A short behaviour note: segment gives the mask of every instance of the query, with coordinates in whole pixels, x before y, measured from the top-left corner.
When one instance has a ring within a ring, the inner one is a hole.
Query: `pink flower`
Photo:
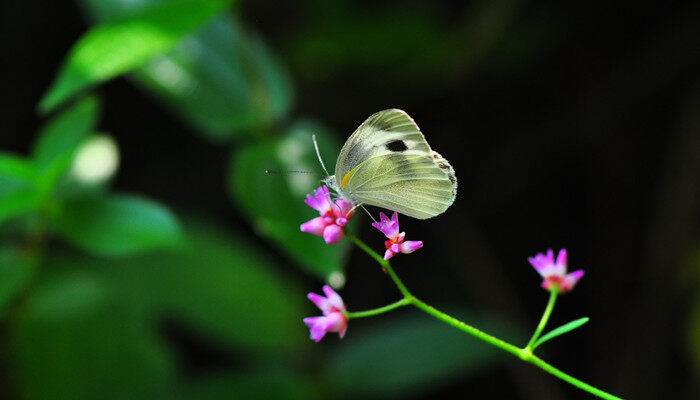
[[[386,252],[383,259],[387,260],[399,253],[409,254],[417,250],[423,246],[422,241],[404,241],[405,236],[404,232],[399,233],[398,213],[394,212],[390,220],[383,212],[380,212],[380,222],[375,222],[371,224],[383,233],[389,240],[385,241]]]
[[[528,259],[531,264],[544,279],[542,287],[547,290],[556,290],[562,293],[569,291],[574,287],[577,282],[584,274],[584,270],[578,270],[567,274],[567,253],[566,249],[561,249],[555,261],[553,251],[549,249],[546,255],[539,253],[534,257]]]
[[[332,289],[326,285],[322,287],[326,297],[313,293],[308,293],[308,298],[323,312],[323,316],[306,318],[302,321],[310,328],[310,337],[317,342],[321,340],[327,332],[338,332],[340,338],[343,338],[347,329],[347,319],[343,313],[346,309],[342,298]]]
[[[354,214],[353,204],[340,199],[334,202],[330,199],[329,189],[325,186],[321,186],[305,199],[305,203],[319,212],[320,216],[305,223],[300,226],[301,231],[322,237],[327,244],[333,244],[339,242],[344,236],[343,228],[348,222]]]

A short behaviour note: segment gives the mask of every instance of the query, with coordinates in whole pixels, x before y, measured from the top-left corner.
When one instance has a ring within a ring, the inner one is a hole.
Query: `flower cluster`
[[[313,293],[308,293],[308,298],[323,312],[323,316],[306,318],[302,321],[310,328],[310,336],[314,341],[318,342],[324,337],[327,332],[338,332],[340,338],[343,338],[347,329],[347,317],[343,314],[346,310],[343,300],[333,289],[326,285],[322,287],[326,297]]]
[[[305,199],[305,203],[319,212],[320,216],[313,219],[305,223],[300,226],[301,231],[322,237],[327,244],[333,244],[339,242],[344,236],[344,228],[354,213],[353,203],[340,199],[333,202],[330,197],[329,189],[325,186],[322,186],[317,189]]]
[[[423,245],[423,241],[404,241],[405,236],[405,232],[399,233],[398,213],[394,212],[390,220],[383,212],[380,212],[380,222],[375,222],[371,225],[384,233],[389,240],[385,241],[385,246],[386,250],[383,259],[388,260],[396,254],[401,253],[408,254],[420,249]]]
[[[542,288],[551,291],[556,291],[563,293],[570,291],[584,274],[584,270],[578,270],[567,274],[567,253],[566,249],[561,249],[555,262],[553,250],[549,249],[546,254],[539,253],[534,257],[528,259],[530,263],[543,278]]]

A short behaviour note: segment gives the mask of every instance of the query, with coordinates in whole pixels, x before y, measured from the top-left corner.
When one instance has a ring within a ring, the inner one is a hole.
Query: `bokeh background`
[[[524,345],[548,298],[526,258],[549,248],[568,248],[572,267],[587,271],[577,289],[559,299],[550,327],[587,315],[590,323],[539,348],[541,357],[578,378],[629,399],[697,398],[700,361],[700,197],[700,4],[688,0],[661,4],[640,2],[436,1],[187,1],[84,0],[41,3],[10,0],[1,3],[3,68],[0,120],[0,393],[7,399],[439,398],[582,399],[588,395],[409,308],[378,317],[352,321],[345,340],[331,334],[318,345],[309,340],[301,318],[319,313],[304,296],[330,280],[353,311],[379,306],[398,299],[399,293],[371,259],[347,243],[331,247],[297,229],[315,213],[301,202],[318,181],[313,175],[265,175],[264,169],[319,170],[309,136],[316,132],[327,164],[332,164],[343,141],[369,114],[390,107],[403,108],[418,122],[433,148],[450,160],[460,181],[457,201],[445,214],[425,222],[402,217],[401,224],[409,238],[425,241],[423,250],[394,258],[396,271],[419,297],[511,342]],[[352,229],[372,247],[382,250],[383,236],[360,214]]]

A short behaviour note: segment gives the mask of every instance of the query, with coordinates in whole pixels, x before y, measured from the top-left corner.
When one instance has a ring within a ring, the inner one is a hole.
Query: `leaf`
[[[260,38],[244,30],[236,19],[230,16],[224,16],[217,19],[199,33],[184,40],[173,52],[156,58],[134,74],[135,81],[146,88],[165,104],[177,116],[185,119],[209,139],[215,141],[229,140],[244,133],[258,135],[288,114],[292,103],[292,87],[287,73],[269,51]]]
[[[318,216],[318,213],[303,202],[305,196],[318,186],[320,175],[306,174],[265,174],[266,169],[319,171],[320,167],[316,158],[311,136],[316,134],[323,155],[332,159],[339,151],[339,145],[320,125],[309,122],[300,122],[293,126],[284,138],[247,147],[235,153],[232,158],[228,184],[229,191],[240,207],[251,218],[255,232],[271,240],[303,268],[317,276],[326,278],[334,272],[343,272],[343,256],[349,248],[346,240],[334,245],[326,245],[322,238],[300,232],[300,225],[304,222]]]
[[[129,398],[164,387],[168,387],[174,373],[172,358],[150,330],[149,322],[139,318],[123,307],[109,284],[94,273],[76,270],[55,274],[40,284],[13,328],[10,348],[12,353],[13,371],[23,398],[42,399],[120,399]]]
[[[177,117],[185,119],[209,139],[215,141],[227,140],[245,133],[256,133],[271,126],[288,114],[292,103],[292,87],[288,72],[272,54],[259,36],[246,30],[237,18],[225,14],[210,22],[199,31],[188,36],[169,53],[157,56],[132,75],[136,83],[144,87],[171,110]],[[104,22],[114,20],[136,12],[148,2],[135,2],[127,0],[80,0],[81,4],[93,20]]]
[[[0,224],[12,218],[35,211],[41,206],[41,197],[37,191],[31,190],[23,190],[0,197]]]
[[[131,71],[143,65],[155,56],[173,49],[184,36],[199,27],[225,8],[231,2],[226,0],[174,0],[165,2],[159,2],[126,19],[94,27],[80,38],[71,50],[52,86],[40,102],[39,109],[45,113],[50,111],[76,93],[85,88]]]
[[[352,320],[346,337],[333,354],[323,356],[329,360],[323,368],[330,386],[349,397],[390,397],[400,398],[408,396],[414,397],[419,393],[458,378],[493,367],[501,354],[486,344],[456,329],[422,314],[416,314],[414,310],[411,315],[387,318],[382,321],[372,321],[371,325],[362,331],[361,320]],[[475,324],[480,327],[484,325],[482,320]],[[468,318],[471,323],[475,318]]]
[[[36,179],[36,170],[33,162],[22,157],[7,153],[0,153],[0,198],[4,195],[19,190],[32,188]]]
[[[9,246],[2,246],[0,249],[0,313],[2,313],[15,296],[25,289],[30,281],[36,265],[36,260],[29,255],[25,253],[20,252],[18,248]]]
[[[81,248],[94,254],[108,256],[123,256],[175,245],[180,240],[180,228],[176,217],[164,206],[147,199],[124,195],[108,197],[99,197],[65,202],[63,208],[54,221],[56,228],[63,237]]]
[[[572,321],[559,327],[554,329],[541,337],[536,341],[533,347],[533,351],[537,347],[545,342],[563,334],[573,330],[583,325],[589,321],[589,317],[584,317],[579,319]]]
[[[34,211],[40,206],[40,197],[35,187],[36,181],[36,169],[32,161],[21,157],[9,154],[0,154],[0,224],[11,218]]]
[[[278,356],[283,352],[297,349],[307,341],[306,334],[302,320],[306,304],[303,292],[273,270],[270,260],[240,235],[223,231],[209,224],[199,222],[187,224],[186,239],[180,247],[170,252],[132,258],[117,262],[102,264],[103,271],[121,282],[125,296],[132,297],[133,301],[159,315],[165,315],[218,343],[251,351],[267,351]]]
[[[70,167],[76,152],[80,146],[86,141],[96,125],[99,115],[99,101],[93,97],[86,97],[49,121],[41,130],[33,150],[33,156],[38,172],[38,186],[43,195],[47,195],[52,192],[59,177]]]

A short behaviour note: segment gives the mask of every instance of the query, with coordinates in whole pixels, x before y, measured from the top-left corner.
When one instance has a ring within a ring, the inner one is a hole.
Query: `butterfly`
[[[377,206],[419,219],[427,219],[445,212],[455,200],[457,185],[454,169],[441,155],[431,149],[417,125],[407,113],[398,109],[390,109],[375,113],[365,120],[348,139],[342,148],[336,162],[335,175],[329,175],[323,182],[342,197],[356,204]],[[324,170],[323,162],[318,154]],[[317,154],[318,147],[315,142]]]

